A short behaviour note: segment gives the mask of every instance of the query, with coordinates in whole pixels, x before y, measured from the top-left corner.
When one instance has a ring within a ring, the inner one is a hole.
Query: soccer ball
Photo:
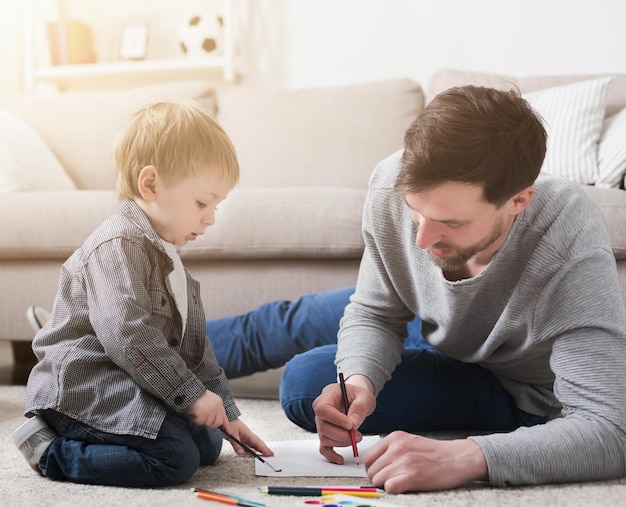
[[[219,54],[222,52],[223,40],[223,19],[219,16],[194,16],[190,19],[181,25],[178,32],[178,39],[183,53],[189,56],[194,57],[210,54]]]

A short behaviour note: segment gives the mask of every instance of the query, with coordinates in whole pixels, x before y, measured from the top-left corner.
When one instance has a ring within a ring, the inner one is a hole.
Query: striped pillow
[[[617,113],[607,118],[604,123],[600,140],[598,151],[598,163],[599,175],[595,185],[603,187],[612,187],[619,188],[623,180],[626,173],[626,107]]]
[[[594,184],[598,178],[598,145],[604,119],[608,88],[613,76],[584,81],[524,94],[524,97],[542,117],[548,134],[546,157],[541,172],[569,178],[582,184]]]

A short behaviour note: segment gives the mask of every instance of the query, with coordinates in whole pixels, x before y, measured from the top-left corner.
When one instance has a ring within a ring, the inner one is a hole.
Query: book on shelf
[[[48,23],[47,30],[47,34],[50,51],[50,60],[52,65],[62,65],[92,63],[96,62],[96,56],[94,51],[92,30],[90,26],[79,21],[73,20],[61,20]]]

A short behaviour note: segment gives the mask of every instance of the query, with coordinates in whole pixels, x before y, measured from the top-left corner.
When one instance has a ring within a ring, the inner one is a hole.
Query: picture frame
[[[136,61],[148,59],[150,55],[151,24],[149,19],[145,18],[125,18],[118,21],[117,36],[117,41],[115,47],[115,59],[122,61]]]

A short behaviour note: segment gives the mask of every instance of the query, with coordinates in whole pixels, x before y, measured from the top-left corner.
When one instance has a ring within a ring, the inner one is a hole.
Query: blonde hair
[[[239,180],[239,167],[234,147],[224,130],[195,101],[187,102],[161,102],[145,106],[133,114],[127,124],[118,137],[114,151],[116,178],[116,192],[119,199],[141,198],[138,188],[138,177],[143,168],[150,165],[155,166],[166,184],[175,183],[186,177],[198,176],[210,171],[217,171],[221,178],[233,188]]]

